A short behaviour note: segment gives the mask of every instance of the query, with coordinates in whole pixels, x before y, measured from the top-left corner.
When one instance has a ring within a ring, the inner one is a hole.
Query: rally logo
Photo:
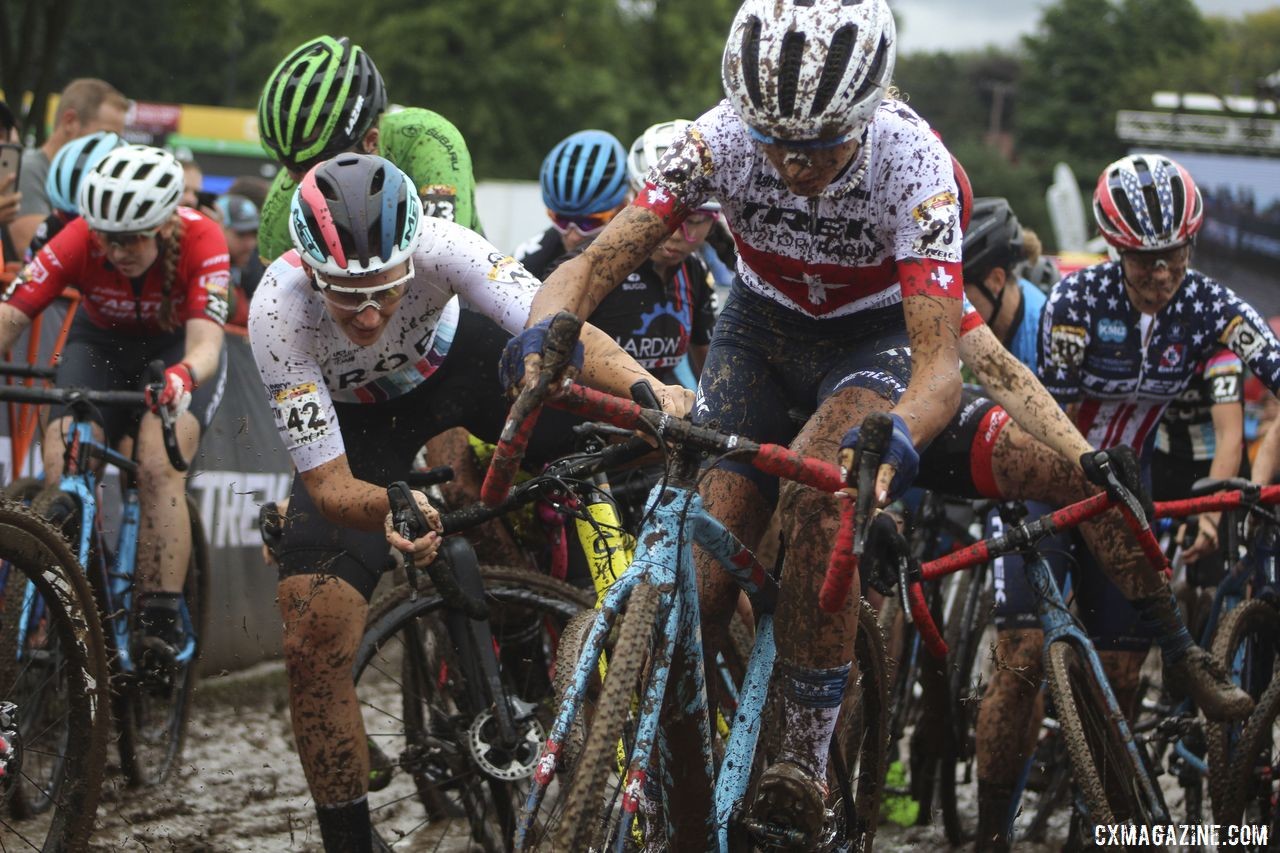
[[[296,399],[308,394],[313,394],[317,392],[317,386],[315,382],[308,382],[277,391],[274,396],[275,402],[286,402],[293,399]]]

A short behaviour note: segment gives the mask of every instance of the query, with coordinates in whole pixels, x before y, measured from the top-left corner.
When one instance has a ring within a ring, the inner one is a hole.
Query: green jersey
[[[475,183],[470,155],[462,136],[456,127],[441,115],[426,109],[412,108],[384,114],[379,121],[379,153],[406,172],[417,187],[426,215],[456,222],[482,234],[475,203]],[[274,181],[262,209],[259,231],[259,253],[267,264],[293,247],[287,224],[291,201],[297,185],[285,169],[281,169]]]

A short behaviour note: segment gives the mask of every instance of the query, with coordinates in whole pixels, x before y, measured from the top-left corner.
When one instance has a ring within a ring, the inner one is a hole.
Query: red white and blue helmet
[[[1107,167],[1100,176],[1093,198],[1094,217],[1105,240],[1118,250],[1159,251],[1180,247],[1190,242],[1203,224],[1204,208],[1201,194],[1188,171],[1171,158],[1156,154],[1138,154],[1121,158]]]
[[[423,212],[414,184],[406,174],[388,160],[377,155],[344,153],[317,165],[307,172],[292,199],[288,226],[293,242],[303,262],[321,273],[336,276],[362,276],[375,274],[400,263],[410,256],[416,243]]]

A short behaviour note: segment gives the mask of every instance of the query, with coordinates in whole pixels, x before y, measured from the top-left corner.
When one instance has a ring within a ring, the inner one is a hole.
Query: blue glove
[[[509,340],[504,349],[499,364],[499,378],[503,388],[518,391],[521,386],[525,371],[525,359],[530,353],[542,354],[546,337],[552,318],[548,317]],[[584,362],[584,346],[579,340],[575,345],[570,361],[571,366],[580,371]]]
[[[896,470],[889,487],[889,500],[895,500],[910,488],[919,470],[920,457],[913,443],[905,421],[898,414],[889,414],[893,427],[888,447],[884,451],[881,463],[893,466]],[[841,444],[841,450],[855,450],[860,431],[860,426],[855,426],[845,434]]]

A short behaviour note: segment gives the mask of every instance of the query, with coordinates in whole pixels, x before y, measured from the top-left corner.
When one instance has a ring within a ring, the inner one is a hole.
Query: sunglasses
[[[329,279],[317,271],[315,275],[319,291],[326,302],[338,310],[357,315],[370,306],[381,312],[385,307],[393,304],[403,297],[409,282],[415,274],[413,260],[409,257],[406,274],[394,280],[374,287],[357,287],[335,284],[333,279]],[[337,279],[345,282],[358,281],[358,278]]]
[[[585,236],[595,234],[604,228],[620,211],[616,209],[583,216],[563,216],[549,209],[547,213],[557,231],[562,234],[566,234],[572,229]]]
[[[1189,259],[1190,245],[1188,244],[1170,250],[1149,252],[1129,251],[1121,253],[1124,261],[1132,265],[1138,270],[1145,273],[1151,273],[1163,266],[1169,268],[1185,265]]]
[[[132,232],[107,232],[95,231],[94,233],[99,242],[106,248],[118,248],[131,249],[146,240],[154,238],[158,234],[159,228],[144,231]]]

